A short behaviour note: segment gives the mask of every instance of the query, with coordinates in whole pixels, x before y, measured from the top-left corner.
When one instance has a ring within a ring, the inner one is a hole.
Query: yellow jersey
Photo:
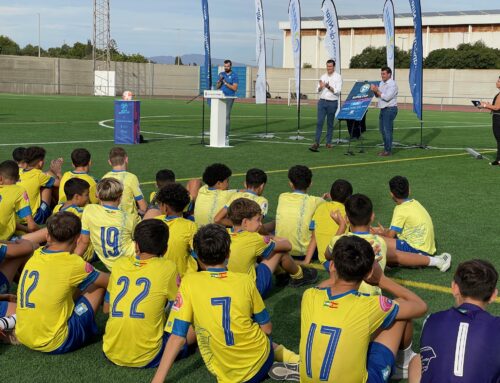
[[[50,352],[56,350],[66,341],[68,334],[68,321],[73,313],[74,305],[73,296],[77,288],[82,291],[95,281],[100,273],[78,255],[67,252],[52,251],[44,248],[35,251],[33,255],[27,262],[21,274],[20,282],[17,293],[17,305],[16,312],[17,316],[16,335],[20,342],[26,346],[37,351]]]
[[[310,226],[310,230],[314,232],[317,244],[318,258],[321,263],[326,262],[325,252],[333,236],[335,236],[339,227],[335,221],[331,218],[330,213],[333,211],[339,211],[344,218],[346,217],[345,207],[342,203],[335,201],[327,202],[320,205],[316,210],[313,216]]]
[[[256,232],[242,231],[235,232],[232,228],[228,229],[231,239],[230,254],[227,266],[228,270],[232,272],[244,273],[250,275],[255,282],[256,278],[256,273],[255,268],[258,256],[266,258],[271,255],[275,247],[275,242],[268,236],[263,236]]]
[[[144,199],[137,176],[125,170],[121,171],[116,170],[112,170],[104,175],[103,178],[114,178],[120,181],[123,185],[124,189],[121,200],[120,204],[120,208],[126,212],[132,214],[137,214],[138,210],[137,209],[136,202]]]
[[[253,377],[262,367],[269,356],[271,344],[269,339],[259,326],[269,322],[271,318],[257,289],[254,281],[250,276],[239,273],[233,273],[224,269],[210,268],[206,271],[187,274],[182,281],[177,297],[167,322],[166,331],[185,338],[190,324],[194,326],[201,355],[209,371],[216,376],[218,383],[244,382]]]
[[[42,172],[40,169],[33,168],[28,170],[26,169],[20,169],[20,178],[18,184],[23,187],[26,191],[28,195],[29,200],[31,209],[33,215],[35,215],[41,203],[40,188],[50,188],[54,185],[55,179],[52,177]]]
[[[376,247],[380,249],[375,255],[376,259],[380,265],[383,271],[385,269],[387,258],[387,245],[385,241],[381,236],[372,234],[369,232],[354,232],[345,234],[346,236],[350,236],[354,235],[364,239],[372,244],[372,247]],[[363,281],[360,286],[358,290],[361,293],[372,295],[380,295],[382,290],[377,286],[373,286],[368,284]],[[338,239],[343,236],[334,236],[331,241],[328,247],[329,254],[333,254],[333,248]]]
[[[64,191],[64,186],[67,181],[72,178],[78,178],[88,182],[90,186],[89,191],[89,197],[90,203],[98,203],[99,201],[96,194],[96,186],[97,180],[86,172],[70,171],[66,171],[63,175],[60,182],[59,191],[59,203],[63,203],[67,201],[67,198]]]
[[[221,210],[236,191],[237,190],[221,190],[213,188],[209,188],[206,184],[199,190],[195,203],[194,214],[196,224],[200,227],[214,222],[215,215]]]
[[[398,239],[404,240],[412,247],[433,256],[436,251],[434,229],[432,220],[427,210],[416,200],[410,199],[395,207],[391,223],[390,229],[398,233]]]
[[[265,197],[257,195],[256,193],[251,190],[247,190],[243,191],[238,191],[233,194],[229,199],[224,208],[228,208],[233,201],[239,198],[244,198],[249,199],[254,201],[261,207],[262,215],[266,216],[268,212],[268,201]]]
[[[130,214],[116,207],[104,205],[90,204],[84,210],[82,217],[82,234],[89,235],[95,252],[104,265],[111,271],[114,262],[120,257],[135,257],[135,245],[133,241],[133,232],[140,219],[137,214]]]
[[[154,359],[161,350],[165,321],[165,308],[168,301],[174,301],[177,291],[177,283],[178,275],[174,263],[162,257],[156,257],[145,260],[127,257],[118,259],[114,264],[107,290],[106,299],[110,305],[110,311],[103,339],[103,350],[108,359],[117,365],[131,367],[144,367]]]
[[[162,215],[154,218],[161,220],[167,224],[169,228],[169,235],[168,246],[165,258],[173,262],[176,266],[177,270],[182,278],[187,272],[196,272],[198,269],[198,263],[192,254],[193,250],[193,238],[197,231],[197,227],[195,223],[182,217]]]
[[[0,240],[9,240],[16,231],[16,216],[20,219],[26,218],[27,216],[32,215],[28,194],[23,187],[17,184],[12,185],[0,185]]]
[[[278,204],[276,218],[276,236],[288,239],[292,245],[292,249],[290,253],[293,256],[305,256],[307,248],[311,239],[311,233],[309,229],[312,218],[318,206],[325,202],[322,198],[309,195],[298,191],[294,191],[280,194]]]
[[[150,193],[149,202],[151,205],[155,199],[157,192],[158,191],[154,191]]]
[[[367,296],[353,290],[332,297],[330,289],[311,288],[305,291],[302,299],[301,310],[300,369],[301,382],[314,383],[322,382],[363,383],[367,381],[368,374],[366,369],[367,353],[371,335],[380,328],[385,329],[392,325],[398,312],[398,304],[383,296]]]

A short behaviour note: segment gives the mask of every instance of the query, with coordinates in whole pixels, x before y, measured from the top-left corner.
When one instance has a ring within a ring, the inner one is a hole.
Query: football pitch
[[[147,143],[125,147],[129,155],[129,170],[139,176],[145,196],[154,190],[155,171],[164,168],[173,169],[179,181],[200,177],[205,166],[215,162],[224,162],[233,170],[230,187],[241,188],[246,170],[255,166],[268,172],[268,183],[264,193],[270,204],[268,219],[273,219],[279,194],[288,190],[287,168],[296,164],[308,165],[313,171],[313,184],[309,193],[319,195],[329,191],[331,183],[339,177],[351,181],[355,193],[364,193],[372,199],[376,216],[375,222],[389,225],[394,205],[389,195],[388,180],[395,175],[403,175],[409,178],[412,196],[423,204],[432,216],[435,228],[438,252],[450,252],[454,258],[449,272],[441,273],[435,268],[419,269],[392,268],[386,274],[408,285],[428,303],[430,313],[449,308],[454,302],[448,288],[458,262],[474,258],[486,258],[500,270],[500,244],[498,208],[500,201],[499,184],[500,168],[488,166],[487,160],[475,160],[463,148],[470,147],[494,157],[494,140],[491,129],[491,115],[484,113],[425,111],[423,141],[430,149],[411,148],[411,144],[420,144],[420,124],[410,110],[400,110],[395,125],[394,140],[402,144],[391,157],[378,157],[380,138],[378,130],[378,111],[370,110],[367,117],[367,131],[364,135],[364,153],[359,153],[360,142],[353,142],[354,156],[345,156],[347,146],[337,146],[332,150],[321,148],[318,154],[306,150],[312,142],[316,120],[316,110],[313,104],[302,106],[301,133],[306,139],[298,142],[288,138],[296,133],[296,108],[283,105],[268,105],[268,130],[276,135],[273,139],[262,139],[257,134],[265,132],[265,106],[236,102],[232,112],[231,149],[208,148],[200,145],[202,103],[198,101],[143,99],[141,107],[141,127]],[[113,100],[109,98],[5,95],[0,95],[0,161],[11,159],[11,152],[17,146],[40,145],[47,149],[47,160],[57,157],[65,158],[64,171],[71,169],[70,153],[74,148],[85,147],[92,153],[92,175],[98,178],[108,171],[107,154],[113,143]],[[154,371],[117,367],[106,360],[102,352],[102,342],[99,336],[92,344],[76,352],[59,356],[45,355],[31,351],[23,346],[0,346],[0,377],[17,382],[145,382],[152,378]],[[300,301],[304,289],[278,288],[265,301],[273,322],[273,340],[298,352],[300,333]],[[214,382],[197,351],[193,356],[174,365],[168,380],[174,382]],[[423,320],[415,322],[414,350],[418,350],[418,340]],[[97,319],[101,335],[104,329],[106,317],[100,312]],[[494,315],[500,315],[500,300],[488,308]],[[342,138],[348,136],[343,123]],[[321,278],[326,279],[327,273],[321,272]],[[208,131],[208,107],[206,125]]]

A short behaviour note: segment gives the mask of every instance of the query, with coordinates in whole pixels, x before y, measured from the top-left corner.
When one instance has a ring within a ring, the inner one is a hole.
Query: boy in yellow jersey
[[[417,295],[384,276],[374,254],[371,244],[358,236],[346,236],[338,239],[333,251],[333,261],[330,265],[330,282],[328,287],[307,289],[303,296],[301,306],[300,375],[300,381],[306,383],[310,382],[377,383],[387,382],[394,364],[394,360],[408,323],[413,319],[423,316],[427,310],[427,305]],[[383,296],[370,296],[359,293],[358,288],[363,280],[378,286],[384,291],[396,297],[395,302]]]
[[[24,188],[16,183],[19,179],[19,167],[14,161],[8,160],[0,163],[0,240],[9,240],[14,234],[18,225],[21,229],[32,232],[39,228],[34,221],[27,193]],[[16,223],[16,219],[23,219],[27,222],[27,227],[22,227]]]
[[[139,214],[144,215],[147,209],[147,205],[140,187],[139,181],[137,176],[127,171],[128,163],[128,157],[126,151],[120,147],[115,147],[110,150],[108,163],[112,166],[112,170],[104,175],[103,178],[114,178],[120,181],[123,185],[123,194],[121,199],[120,208],[124,211],[130,214]]]
[[[229,177],[231,176],[232,172],[225,164],[216,163],[207,167],[204,172],[202,178],[205,185],[200,188],[196,200],[194,210],[194,216],[196,224],[200,227],[214,222],[214,219],[217,213],[221,210],[236,191],[237,190],[228,190],[229,186]]]
[[[89,174],[91,163],[91,155],[89,151],[83,148],[79,148],[72,151],[71,156],[72,164],[75,170],[65,172],[61,179],[59,189],[59,203],[64,203],[67,199],[64,188],[65,183],[70,179],[74,178],[78,178],[88,182],[90,189],[89,198],[91,203],[99,203],[96,194],[96,186],[97,180]]]
[[[332,238],[332,234],[337,232],[339,227],[337,223],[331,219],[331,212],[338,211],[345,218],[345,202],[348,197],[352,195],[353,191],[352,185],[347,181],[342,179],[338,179],[331,186],[330,194],[331,202],[325,202],[319,206],[314,214],[309,228],[312,233],[311,240],[303,264],[309,264],[316,250],[320,263],[325,264],[325,252]]]
[[[50,169],[46,174],[41,171],[44,165],[46,152],[44,148],[38,147],[28,147],[24,154],[24,158],[27,165],[25,169],[19,169],[20,175],[19,185],[23,187],[27,192],[34,221],[38,224],[43,224],[50,215],[51,211],[52,188],[58,188],[61,175],[62,158],[52,161],[50,165]]]
[[[425,266],[436,267],[442,272],[447,271],[451,265],[452,256],[447,253],[432,257],[436,251],[434,235],[434,229],[431,217],[425,208],[417,201],[413,199],[409,199],[410,189],[408,179],[401,176],[395,176],[389,182],[391,196],[396,204],[393,215],[390,228],[387,229],[381,226],[373,229],[375,233],[383,236],[387,243],[388,251],[387,255],[389,264],[408,266]],[[400,254],[405,253],[415,253],[415,258],[407,257],[403,260]]]
[[[161,210],[162,215],[155,217],[168,225],[169,231],[168,249],[165,254],[165,258],[173,261],[182,279],[186,273],[198,271],[198,264],[192,253],[193,239],[197,229],[196,224],[190,220],[183,218],[183,211],[190,201],[189,192],[180,184],[176,183],[172,183],[167,185],[158,192],[156,198]]]
[[[229,218],[227,218],[229,205],[238,198],[246,198],[254,201],[260,205],[262,217],[265,217],[268,212],[268,200],[262,196],[267,180],[267,175],[264,171],[254,168],[247,171],[244,185],[245,189],[235,192],[231,197],[226,204],[217,214],[214,219],[215,223],[223,224],[228,227],[234,226]]]
[[[155,198],[158,192],[164,187],[171,183],[175,183],[176,181],[175,174],[172,170],[168,169],[162,169],[157,172],[155,177],[157,190],[152,192],[151,193],[149,199],[148,211],[153,208],[160,211],[159,205]]]
[[[80,178],[71,178],[66,181],[64,185],[64,192],[66,201],[55,206],[52,214],[55,214],[61,211],[67,211],[72,213],[76,215],[81,219],[85,205],[89,202],[89,198],[90,184],[86,181]]]
[[[231,237],[231,253],[227,266],[229,271],[249,274],[256,283],[257,289],[264,299],[272,290],[272,276],[279,264],[290,276],[290,287],[298,287],[316,282],[318,276],[316,269],[303,268],[297,265],[288,253],[291,249],[291,244],[287,239],[268,236],[263,236],[258,233],[262,223],[261,207],[256,202],[246,198],[239,198],[232,202],[228,210],[228,216],[234,226],[228,230]],[[257,261],[261,258],[261,262],[256,266]]]
[[[135,226],[139,223],[140,219],[137,214],[131,214],[124,211],[119,208],[121,198],[123,191],[123,186],[120,181],[113,178],[103,178],[96,186],[98,198],[101,204],[91,204],[86,206],[82,216],[82,230],[79,242],[75,253],[83,256],[91,242],[97,256],[110,272],[114,262],[120,257],[135,257],[135,248],[132,237]]]
[[[27,240],[21,239],[17,239],[16,241],[10,242],[4,242],[0,243],[0,294],[8,294],[11,288],[11,284],[21,268],[29,258],[33,251],[37,246],[33,243]],[[2,305],[0,302],[0,314],[2,310]]]
[[[168,303],[174,301],[177,293],[178,274],[174,263],[162,256],[167,250],[167,244],[169,240],[169,229],[161,220],[147,220],[138,224],[134,232],[135,245],[137,254],[135,258],[121,258],[115,262],[110,278],[103,311],[110,313],[103,339],[103,350],[107,358],[113,363],[121,366],[145,368],[153,368],[158,366],[170,333],[164,332],[165,322],[165,309]],[[191,333],[188,345],[195,342],[194,333]],[[188,356],[187,344],[182,355]]]
[[[19,168],[22,169],[26,168],[27,165],[24,158],[25,153],[26,149],[25,147],[18,147],[14,149],[12,153],[13,160],[17,163]]]
[[[171,333],[153,382],[163,382],[179,352],[183,348],[190,325],[194,326],[201,355],[208,369],[220,383],[259,382],[266,378],[275,357],[289,361],[298,361],[297,356],[281,346],[273,345],[269,338],[272,327],[269,314],[252,278],[246,274],[227,271],[224,266],[230,251],[230,236],[222,225],[211,224],[200,228],[194,239],[194,248],[203,271],[186,275],[182,281],[177,297],[167,322],[166,330]]]
[[[17,295],[17,319],[16,334],[20,342],[31,349],[52,354],[60,354],[76,350],[88,342],[97,332],[95,321],[95,314],[102,302],[108,282],[109,275],[97,271],[74,252],[81,229],[81,222],[73,213],[61,212],[49,218],[47,224],[48,232],[47,241],[49,245],[36,251],[26,264],[21,274]]]
[[[280,237],[287,238],[292,244],[292,250],[290,254],[296,259],[304,260],[311,238],[311,234],[309,227],[313,216],[318,206],[325,202],[322,198],[308,195],[307,191],[311,184],[312,180],[312,172],[307,166],[297,165],[289,169],[288,173],[289,183],[293,191],[280,194],[278,204],[276,218],[276,235]]]

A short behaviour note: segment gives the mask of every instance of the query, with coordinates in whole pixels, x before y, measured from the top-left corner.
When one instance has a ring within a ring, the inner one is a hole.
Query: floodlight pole
[[[40,46],[41,42],[41,21],[40,17],[41,17],[40,13],[37,13],[38,17],[38,55],[39,59],[41,56],[41,50]]]

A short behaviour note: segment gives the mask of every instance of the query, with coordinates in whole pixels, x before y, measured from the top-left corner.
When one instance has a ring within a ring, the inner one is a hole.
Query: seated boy
[[[96,186],[97,180],[89,174],[91,163],[91,155],[89,151],[83,148],[72,150],[71,157],[72,163],[74,170],[65,172],[61,179],[59,189],[59,203],[63,203],[66,202],[67,198],[64,187],[65,183],[70,179],[74,178],[78,178],[88,182],[90,189],[89,198],[91,203],[99,203],[96,194]]]
[[[297,265],[288,253],[291,249],[291,243],[286,239],[268,236],[263,236],[258,233],[262,223],[261,207],[256,202],[246,198],[239,198],[232,202],[228,210],[228,217],[234,225],[229,231],[231,238],[230,255],[227,267],[229,271],[249,274],[256,283],[257,289],[264,299],[272,290],[272,276],[279,264],[290,276],[290,287],[297,287],[316,282],[318,276],[316,269],[304,268]],[[256,266],[257,262],[261,257],[262,261]]]
[[[95,321],[95,314],[102,302],[108,282],[108,274],[99,272],[77,255],[73,254],[81,229],[80,220],[73,213],[61,212],[49,218],[47,223],[48,233],[47,238],[48,246],[37,250],[28,261],[23,269],[17,294],[17,317],[16,334],[20,342],[29,348],[38,351],[55,354],[60,354],[73,351],[85,345],[97,332]]]
[[[81,218],[85,206],[89,202],[90,194],[90,184],[86,180],[79,178],[74,177],[67,180],[64,184],[64,191],[65,201],[55,206],[53,210],[53,215],[61,211],[67,211],[72,213],[76,215]]]
[[[233,172],[224,164],[217,163],[209,166],[205,169],[202,178],[205,185],[200,188],[195,202],[194,213],[195,221],[198,227],[214,222],[215,215],[223,208],[229,199],[236,190],[228,190],[229,184],[229,178]]]
[[[120,181],[113,178],[104,178],[96,185],[97,195],[101,204],[90,204],[85,207],[82,217],[82,229],[80,239],[77,247],[75,253],[83,256],[85,253],[89,244],[91,243],[97,256],[110,272],[114,262],[120,257],[135,257],[135,248],[132,237],[133,232],[140,219],[137,214],[131,214],[124,211],[119,208],[121,197],[124,189]]]
[[[137,254],[135,258],[123,257],[116,261],[113,267],[109,282],[103,311],[110,313],[103,338],[103,352],[110,361],[121,366],[145,368],[153,368],[158,366],[166,343],[170,334],[164,332],[165,322],[165,310],[167,303],[175,300],[178,276],[175,264],[163,257],[169,240],[169,231],[167,226],[159,220],[147,220],[138,224],[134,232],[134,237]],[[195,337],[193,332],[187,344],[195,343]],[[183,353],[187,355],[187,345]]]
[[[276,218],[276,236],[288,239],[292,245],[291,255],[296,259],[304,260],[311,238],[311,233],[309,227],[313,216],[318,206],[325,202],[322,198],[308,195],[307,191],[311,184],[312,180],[312,172],[307,166],[297,165],[289,169],[288,174],[289,184],[293,191],[284,193],[279,196]]]
[[[184,346],[190,325],[194,325],[201,355],[209,371],[221,382],[259,382],[266,378],[275,357],[288,362],[298,362],[298,356],[287,350],[283,346],[273,345],[269,338],[272,327],[269,314],[253,280],[249,275],[227,271],[225,266],[230,250],[230,236],[223,226],[212,224],[200,228],[194,239],[194,248],[203,271],[187,274],[182,281],[177,297],[167,322],[166,330],[171,333],[153,382],[163,382],[178,354]]]
[[[483,260],[470,260],[460,264],[456,270],[452,284],[452,291],[455,301],[455,307],[432,314],[425,320],[420,342],[420,358],[414,358],[411,365],[412,382],[461,382],[465,383],[488,382],[500,382],[500,318],[489,314],[486,310],[487,305],[495,301],[498,292],[497,288],[498,274],[491,263]]]
[[[301,382],[314,382],[323,381],[349,383],[372,382],[386,382],[394,365],[394,360],[407,325],[412,319],[420,317],[427,311],[427,305],[413,292],[399,285],[384,275],[375,257],[372,246],[366,240],[356,236],[345,236],[338,240],[333,250],[333,260],[330,265],[330,279],[324,287],[307,289],[303,295],[301,307],[300,374]],[[368,296],[357,292],[363,280],[379,287],[396,298],[395,302],[383,296]]]
[[[306,264],[310,263],[315,251],[317,250],[318,259],[323,265],[326,261],[325,256],[325,252],[332,238],[332,234],[338,231],[338,225],[331,217],[331,212],[338,211],[345,218],[345,203],[348,197],[352,196],[353,190],[352,185],[347,181],[342,179],[338,179],[331,186],[330,194],[331,202],[326,202],[320,205],[316,210],[314,214],[309,228],[311,231],[311,240],[308,248],[306,257],[302,263]]]
[[[170,183],[159,191],[156,198],[161,210],[162,215],[155,217],[168,225],[169,231],[168,248],[164,256],[175,264],[182,279],[187,272],[196,272],[199,268],[196,260],[192,255],[193,238],[197,230],[196,224],[190,220],[183,218],[183,211],[190,201],[190,197],[188,191],[181,185],[177,183]]]
[[[154,208],[160,210],[158,204],[156,200],[156,196],[159,190],[160,190],[167,185],[171,183],[175,183],[176,181],[175,174],[172,170],[168,169],[162,169],[157,172],[155,177],[157,190],[152,192],[151,192],[149,201],[148,210]]]
[[[124,211],[130,214],[138,214],[138,206],[140,215],[144,215],[147,209],[147,205],[141,190],[137,176],[127,171],[128,163],[129,159],[125,150],[120,147],[115,147],[110,150],[108,163],[112,166],[112,170],[104,175],[103,178],[114,178],[120,181],[123,186],[123,194],[121,198],[120,208]]]
[[[0,163],[0,240],[9,240],[14,234],[18,225],[20,229],[32,232],[37,230],[38,228],[33,218],[28,196],[24,188],[17,183],[19,179],[19,169],[17,165],[14,161],[8,160]],[[22,219],[26,221],[28,227],[22,227],[17,224],[17,219]]]
[[[246,198],[255,201],[261,208],[263,218],[268,214],[268,200],[262,196],[267,180],[267,176],[265,172],[259,169],[254,168],[247,171],[244,185],[245,189],[235,192],[231,197],[226,204],[217,214],[214,219],[215,223],[223,224],[228,227],[233,226],[233,223],[227,217],[228,206],[235,200],[239,198]]]
[[[20,176],[19,185],[23,187],[26,191],[29,199],[30,205],[34,220],[38,224],[44,224],[51,212],[52,187],[58,187],[61,176],[61,168],[63,160],[60,158],[51,162],[50,169],[47,173],[43,173],[41,169],[43,168],[45,161],[46,150],[40,147],[28,147],[25,152],[25,161],[27,165],[25,169],[20,169]]]
[[[24,147],[18,147],[13,150],[12,155],[13,159],[17,164],[20,170],[21,169],[25,169],[27,165],[24,158],[25,158],[25,154],[26,148]]]
[[[395,176],[389,182],[390,190],[392,198],[396,204],[393,215],[390,228],[386,229],[381,226],[372,230],[376,233],[383,236],[388,246],[387,256],[389,264],[397,264],[407,266],[425,266],[436,267],[443,272],[447,271],[451,265],[451,255],[445,252],[439,256],[431,257],[436,251],[434,236],[434,229],[431,217],[425,208],[417,201],[413,199],[409,199],[410,190],[407,178],[400,176]],[[400,256],[402,252],[420,254],[424,256],[414,258],[413,263],[411,259],[402,260]]]

